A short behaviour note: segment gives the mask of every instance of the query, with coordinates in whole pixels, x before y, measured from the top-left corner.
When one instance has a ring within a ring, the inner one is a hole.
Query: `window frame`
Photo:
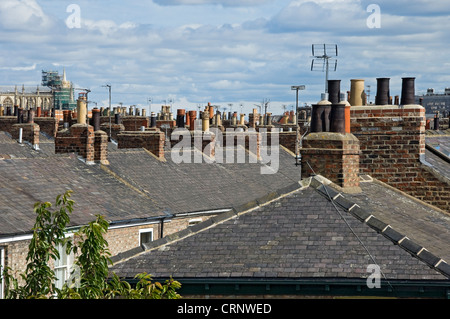
[[[60,243],[57,247],[60,258],[55,260],[54,263],[53,269],[56,279],[55,284],[56,288],[61,289],[62,287],[67,281],[70,277],[73,269],[74,269],[74,254],[72,250],[69,255],[65,253],[66,246],[63,247]],[[58,275],[59,270],[64,270],[64,278],[62,283],[60,285],[59,281],[63,278],[59,278]],[[61,256],[65,256],[64,264],[61,265]],[[67,234],[66,237],[72,237],[73,239],[73,234]]]
[[[146,228],[144,229],[139,229],[139,239],[138,237],[139,242],[139,246],[143,246],[141,245],[143,244],[141,238],[142,240],[142,234],[152,233],[151,234],[151,238],[150,242],[154,241],[154,229],[152,228]]]

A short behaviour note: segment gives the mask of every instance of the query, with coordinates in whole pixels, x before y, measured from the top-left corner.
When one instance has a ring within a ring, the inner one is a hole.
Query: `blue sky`
[[[289,86],[303,84],[307,89],[300,92],[300,104],[317,102],[324,89],[325,73],[311,71],[311,45],[323,43],[338,44],[339,51],[337,72],[330,72],[330,79],[340,79],[343,92],[349,89],[351,78],[363,78],[371,88],[371,101],[375,99],[376,77],[391,77],[391,95],[400,95],[402,76],[416,76],[416,92],[421,93],[432,87],[439,92],[450,86],[450,46],[448,40],[448,24],[450,20],[450,1],[428,0],[367,1],[363,0],[243,0],[131,0],[127,1],[111,0],[0,0],[0,85],[22,85],[33,86],[40,83],[41,70],[66,70],[68,78],[77,87],[91,89],[90,100],[107,106],[108,92],[102,85],[111,84],[113,106],[121,102],[125,105],[148,106],[148,98],[152,99],[153,111],[170,99],[175,107],[192,108],[208,102],[224,107],[231,103],[236,111],[241,103],[244,111],[248,112],[264,99],[270,99],[272,111],[278,114],[282,103],[289,107],[295,103],[295,94]],[[65,19],[75,17],[75,11],[68,10],[72,4],[79,8],[80,26],[73,27]],[[368,9],[373,3],[381,10],[378,16]],[[371,20],[380,22],[379,27],[369,28]]]

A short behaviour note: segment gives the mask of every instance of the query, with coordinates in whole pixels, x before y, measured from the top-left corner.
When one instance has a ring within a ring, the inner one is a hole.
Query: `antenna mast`
[[[313,58],[311,65],[311,71],[319,71],[326,72],[325,81],[325,93],[328,93],[328,80],[330,68],[330,66],[332,71],[336,71],[337,67],[337,59],[333,58],[338,56],[338,49],[336,44],[312,44],[312,54]]]

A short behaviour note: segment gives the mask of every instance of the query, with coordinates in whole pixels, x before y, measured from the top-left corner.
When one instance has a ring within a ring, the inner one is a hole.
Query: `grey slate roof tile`
[[[124,273],[121,269],[142,261],[148,266],[147,270],[157,277],[172,276],[179,279],[191,276],[228,277],[234,274],[251,274],[252,278],[344,277],[349,278],[363,278],[367,277],[366,266],[372,262],[366,252],[340,217],[330,202],[313,189],[307,188],[250,211],[173,243],[167,243],[168,250],[150,250],[125,262],[116,263],[112,269],[120,274]],[[376,257],[388,279],[446,279],[440,273],[435,271],[417,258],[412,258],[409,253],[380,234],[358,219],[348,216],[348,223]],[[282,207],[297,207],[294,209],[282,209]],[[189,274],[182,269],[190,269]]]

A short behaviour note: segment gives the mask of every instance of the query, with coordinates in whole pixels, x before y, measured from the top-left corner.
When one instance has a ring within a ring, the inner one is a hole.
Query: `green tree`
[[[152,281],[151,275],[144,273],[136,275],[137,283],[134,288],[127,282],[122,280],[115,274],[109,272],[109,265],[112,265],[108,244],[104,237],[108,230],[110,224],[100,215],[96,215],[96,219],[80,229],[74,236],[66,237],[67,226],[70,222],[70,215],[73,211],[74,201],[70,199],[72,191],[68,191],[64,194],[56,196],[55,209],[51,210],[52,205],[48,202],[35,204],[34,210],[37,215],[27,257],[27,266],[25,271],[20,274],[21,282],[10,274],[11,269],[7,268],[3,271],[5,284],[5,298],[12,299],[45,298],[72,299],[102,299],[119,298],[142,299],[177,299],[181,296],[175,291],[181,287],[180,283],[172,279],[168,280],[163,284]],[[58,260],[60,256],[57,246],[65,248],[67,255],[73,252],[76,257],[75,266],[70,280],[60,289],[56,288],[56,276],[50,265],[50,261]]]

